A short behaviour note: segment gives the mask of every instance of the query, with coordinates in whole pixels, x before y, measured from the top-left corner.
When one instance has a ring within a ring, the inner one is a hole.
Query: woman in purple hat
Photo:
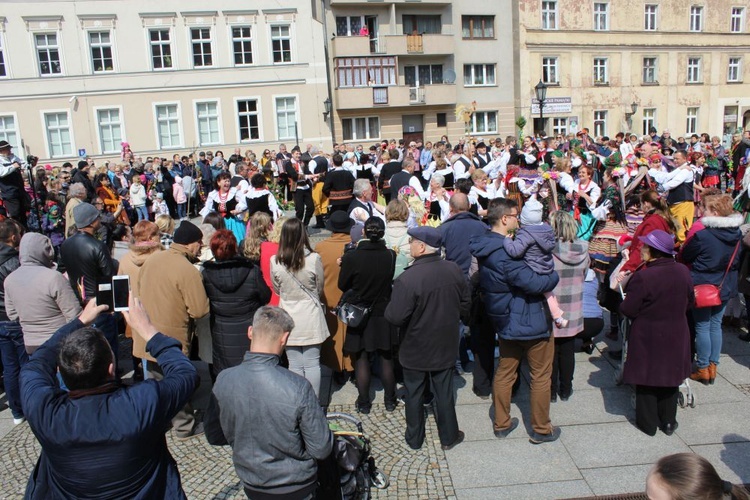
[[[620,313],[632,320],[628,344],[628,351],[623,372],[623,382],[635,386],[636,396],[636,424],[644,433],[653,436],[659,427],[666,435],[671,435],[677,427],[676,414],[679,385],[691,374],[691,347],[690,334],[686,315],[694,301],[693,285],[689,270],[674,260],[674,237],[663,230],[655,230],[645,236],[641,236],[641,256],[645,266],[633,274],[625,290],[627,295],[620,307]]]

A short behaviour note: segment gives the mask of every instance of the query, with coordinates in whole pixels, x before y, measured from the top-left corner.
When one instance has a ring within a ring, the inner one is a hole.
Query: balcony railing
[[[409,100],[410,104],[424,104],[426,101],[425,86],[421,86],[419,87],[409,87]]]
[[[388,87],[373,87],[373,105],[388,105]]]
[[[407,53],[424,53],[423,37],[420,33],[415,35],[406,35],[407,49]]]

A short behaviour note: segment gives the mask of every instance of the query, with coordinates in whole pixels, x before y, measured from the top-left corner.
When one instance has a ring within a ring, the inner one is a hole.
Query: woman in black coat
[[[641,256],[645,266],[633,274],[626,287],[626,297],[620,306],[619,312],[632,320],[629,337],[628,350],[623,373],[623,382],[636,386],[636,424],[644,433],[653,436],[659,427],[666,435],[671,435],[677,427],[676,412],[679,386],[691,373],[691,343],[687,315],[694,302],[693,284],[688,269],[674,260],[674,241],[671,235],[661,230],[655,230],[642,238]]]
[[[215,260],[204,262],[203,279],[210,305],[210,321],[212,336],[214,377],[223,369],[239,365],[249,349],[248,328],[252,323],[256,310],[270,301],[271,291],[263,280],[260,268],[251,261],[239,256],[237,243],[232,231],[221,229],[215,232],[210,241],[211,250]]]
[[[387,322],[384,317],[385,308],[390,300],[392,280],[395,269],[395,252],[387,247],[383,239],[385,231],[385,223],[379,217],[371,217],[365,223],[365,240],[361,240],[355,249],[344,254],[342,260],[338,283],[339,288],[344,292],[343,301],[372,308],[366,321],[357,327],[348,326],[343,350],[353,356],[357,386],[359,394],[356,404],[358,412],[369,413],[371,406],[369,394],[371,374],[370,365],[370,355],[377,352],[381,361],[380,377],[384,388],[386,410],[393,411],[396,405],[393,347],[398,344],[398,330]]]

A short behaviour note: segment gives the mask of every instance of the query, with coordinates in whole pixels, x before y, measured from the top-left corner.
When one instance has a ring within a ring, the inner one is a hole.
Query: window
[[[594,84],[597,85],[601,85],[608,84],[608,58],[593,58]]]
[[[741,7],[733,7],[731,13],[730,33],[739,33],[743,32],[744,24],[743,22],[745,14],[745,9]]]
[[[701,32],[703,29],[703,6],[691,6],[690,11],[690,21],[689,28],[691,32]]]
[[[559,84],[559,78],[558,57],[544,57],[542,60],[542,81],[546,84]]]
[[[50,158],[66,157],[73,156],[73,147],[68,114],[67,112],[44,113],[44,117],[49,153]]]
[[[491,86],[496,84],[495,76],[495,64],[474,64],[472,65],[464,65],[464,86]]]
[[[291,34],[289,25],[279,25],[275,26],[271,26],[271,35],[272,47],[273,63],[287,63],[292,62],[291,43]]]
[[[284,140],[295,139],[297,136],[297,104],[296,97],[277,97],[275,101],[277,125],[277,140]]]
[[[686,134],[693,134],[697,133],[698,118],[699,108],[697,107],[687,107]]]
[[[657,31],[657,25],[658,5],[650,4],[646,4],[644,10],[644,29],[647,31]]]
[[[447,126],[447,113],[438,113],[436,114],[436,118],[437,126],[439,127],[443,127]]]
[[[336,36],[359,36],[360,31],[362,28],[364,20],[362,16],[336,16]]]
[[[209,67],[213,65],[212,60],[211,35],[211,29],[207,27],[202,27],[198,28],[190,28],[193,62],[194,67]]]
[[[237,26],[231,28],[233,50],[234,62],[235,66],[244,65],[248,65],[253,63],[252,52],[252,32],[250,26]]]
[[[701,57],[688,57],[687,72],[687,83],[700,83],[702,78],[701,71]]]
[[[103,32],[89,32],[89,39],[92,62],[93,73],[110,72],[114,70],[113,59],[113,52],[112,48],[111,35],[108,30]]]
[[[642,131],[643,135],[647,135],[652,128],[656,128],[656,108],[643,108]]]
[[[568,122],[568,118],[553,118],[553,135],[558,136],[558,135],[563,136],[567,135]]]
[[[11,144],[14,149],[20,148],[19,134],[16,125],[15,116],[11,115],[0,116],[0,140],[4,140]]]
[[[727,80],[729,82],[742,82],[742,57],[729,57]]]
[[[196,103],[196,116],[199,145],[202,146],[219,144],[223,141],[221,141],[219,125],[220,121],[217,101],[210,101],[206,102],[200,102]]]
[[[410,87],[415,87],[433,84],[443,84],[443,69],[442,65],[420,65],[418,66],[405,66],[404,69],[405,84]]]
[[[542,29],[547,30],[554,30],[558,29],[557,24],[557,1],[542,1]]]
[[[0,36],[0,78],[8,76],[7,71],[6,65],[4,57],[4,48],[2,44],[3,40],[2,41],[2,36]]]
[[[497,111],[476,111],[472,117],[472,133],[497,133]]]
[[[403,15],[403,34],[407,35],[418,34],[441,34],[442,30],[441,15]]]
[[[462,16],[462,37],[465,39],[494,39],[494,16]]]
[[[657,78],[657,57],[643,57],[643,84],[653,84],[658,83]]]
[[[254,99],[243,99],[237,101],[237,110],[239,133],[239,142],[246,142],[260,140],[259,114],[258,101]]]
[[[159,149],[182,147],[182,141],[180,127],[179,108],[177,104],[164,104],[155,106],[158,138],[158,145]]]
[[[604,31],[609,30],[609,3],[602,3],[596,2],[598,3],[594,3],[594,30],[600,31]]]
[[[122,133],[122,127],[120,110],[117,107],[112,109],[98,109],[96,112],[99,131],[100,147],[101,154],[114,153],[118,153],[121,151]]]
[[[397,85],[396,66],[396,57],[368,57],[366,58],[340,58],[336,59],[336,66],[337,84],[339,88],[368,86],[369,85]]]
[[[600,110],[598,111],[594,111],[594,136],[596,137],[607,136],[607,116],[608,112],[604,110]]]
[[[41,76],[61,74],[61,66],[59,48],[57,41],[57,34],[50,33],[44,34],[35,34],[35,44],[37,53],[40,72]]]
[[[354,140],[365,140],[376,139],[380,137],[380,123],[378,117],[364,117],[362,118],[350,118],[342,119],[343,138],[345,141]]]
[[[169,29],[153,29],[149,31],[152,62],[153,69],[163,69],[172,68],[173,64],[171,53],[171,48],[170,33]]]

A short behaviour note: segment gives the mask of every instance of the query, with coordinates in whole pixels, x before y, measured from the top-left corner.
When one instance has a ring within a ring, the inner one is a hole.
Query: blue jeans
[[[139,206],[135,207],[136,213],[137,211],[138,221],[145,220],[149,221],[149,216],[147,207],[144,204],[143,206]]]
[[[23,413],[21,403],[19,380],[20,370],[28,361],[28,357],[25,348],[21,326],[18,322],[8,321],[0,321],[0,354],[3,366],[3,373],[5,390],[11,412],[14,418],[23,418]]]
[[[695,342],[697,354],[697,364],[698,368],[704,368],[708,367],[710,362],[718,365],[722,346],[722,318],[728,301],[724,301],[720,306],[693,309],[692,313],[695,324],[695,329],[696,335]]]
[[[186,213],[187,203],[179,203],[181,204],[177,204],[177,209],[178,219],[182,219],[186,217]]]

